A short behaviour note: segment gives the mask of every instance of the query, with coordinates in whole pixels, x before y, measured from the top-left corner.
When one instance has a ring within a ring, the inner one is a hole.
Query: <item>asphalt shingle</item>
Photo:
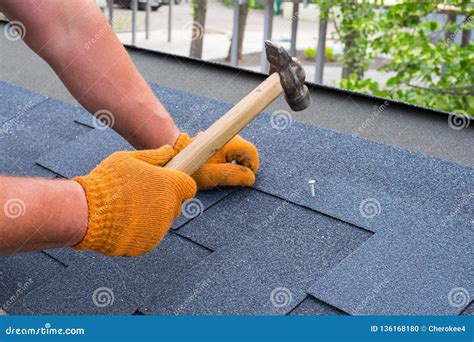
[[[415,229],[420,227],[409,227],[396,234],[375,234],[363,247],[341,262],[326,275],[315,282],[308,291],[312,295],[353,315],[458,315],[468,303],[460,301],[458,296],[466,296],[474,291],[472,279],[474,280],[472,239],[467,232],[462,232],[461,226],[456,227],[444,227],[446,231],[434,229],[432,233],[418,233]]]
[[[473,196],[474,192],[474,170],[468,167],[328,130],[300,123],[293,120],[292,114],[283,111],[272,115],[261,115],[241,134],[257,144],[261,157],[261,167],[255,188],[322,212],[381,234],[372,243],[380,242],[376,251],[369,248],[358,250],[359,258],[352,257],[337,267],[338,276],[328,279],[328,285],[322,288],[328,292],[325,296],[314,287],[311,293],[354,314],[363,313],[368,310],[375,314],[382,312],[393,314],[412,313],[457,314],[464,308],[450,306],[445,299],[451,288],[462,286],[472,293],[472,250],[473,238],[471,234],[474,214]],[[372,298],[373,286],[386,279],[398,279],[378,295],[384,298],[387,307],[362,305],[366,298]],[[194,103],[201,103],[201,98],[193,95],[183,95],[177,106],[172,107],[174,117],[185,117],[184,109]],[[222,113],[230,107],[216,101],[213,107],[208,101],[202,113]],[[359,287],[357,296],[352,296],[351,283],[346,274],[359,274],[363,285]],[[375,255],[392,255],[392,259],[385,257],[385,274],[377,265]],[[430,265],[431,269],[420,277],[419,265]],[[375,282],[366,282],[368,272],[372,272]],[[443,281],[438,287],[439,277],[438,272],[444,272]],[[401,305],[397,299],[406,296],[405,304]],[[414,266],[409,260],[418,260],[418,266]],[[348,297],[352,298],[353,305],[350,309]],[[406,255],[404,262],[399,262],[401,255]],[[423,289],[425,297],[419,295],[419,289]],[[346,263],[351,264],[351,268],[342,268]],[[340,295],[340,300],[335,300],[337,291]],[[340,283],[347,284],[344,288],[340,288]],[[319,279],[318,284],[322,284],[325,279]],[[464,271],[460,272],[460,265],[464,266]],[[366,268],[359,266],[367,264]]]
[[[59,101],[49,99],[40,103],[32,108],[4,123],[0,127],[0,146],[2,153],[0,156],[0,172],[5,174],[53,177],[53,173],[35,164],[36,159],[41,155],[61,146],[65,143],[76,138],[91,129],[76,123],[73,120],[84,115],[84,111],[74,106],[65,104]]]
[[[181,277],[174,278],[171,286],[158,290],[156,294],[149,299],[149,304],[144,309],[145,314],[216,314],[220,315],[231,314],[245,315],[266,314],[284,314],[304,298],[304,292],[311,282],[323,275],[370,237],[371,233],[348,224],[251,189],[242,189],[232,194],[206,211],[203,215],[186,224],[178,232],[186,232],[187,236],[205,246],[217,250]]]
[[[29,90],[11,85],[0,80],[0,101],[1,105],[0,110],[0,125],[4,122],[18,116],[22,115],[31,109],[36,105],[48,99],[46,96],[37,93]]]
[[[208,255],[210,251],[194,243],[174,234],[168,233],[159,246],[144,256],[133,258],[117,257],[113,258],[92,252],[76,251],[70,248],[53,249],[45,252],[65,264],[70,268],[74,269],[83,265],[88,265],[88,272],[91,276],[100,275],[106,283],[113,286],[117,280],[122,282],[126,291],[123,295],[130,298],[130,303],[137,307],[143,304],[148,296],[158,288],[167,287],[170,279],[184,273],[187,269],[196,264],[203,258]]]
[[[15,310],[21,299],[36,288],[41,286],[56,274],[63,271],[65,269],[64,265],[56,261],[45,254],[40,252],[34,252],[30,253],[23,253],[0,257],[0,308],[9,313]]]
[[[246,131],[246,136],[258,146],[261,156],[261,171],[257,180],[256,188],[283,198],[288,198],[289,193],[294,195],[292,201],[339,218],[375,232],[396,230],[405,226],[408,220],[414,226],[421,220],[432,226],[441,226],[458,204],[464,201],[467,194],[474,192],[474,170],[464,166],[347,135],[296,122],[281,130],[273,129],[271,123],[271,116],[263,116],[258,118]]]
[[[471,301],[469,304],[462,313],[462,315],[466,315],[473,316],[474,314],[474,301]]]
[[[309,295],[290,312],[289,315],[294,316],[311,316],[332,315],[346,315],[348,314],[323,302]]]
[[[256,188],[287,199],[289,194],[294,194],[292,201],[376,232],[374,238],[337,266],[325,277],[319,279],[309,292],[314,296],[351,314],[459,314],[463,307],[450,306],[447,297],[452,288],[462,287],[471,293],[474,291],[472,262],[474,241],[472,231],[474,212],[474,170],[464,166],[338,133],[294,122],[284,130],[271,130],[271,117],[260,117],[248,130],[250,139],[256,142],[262,156],[262,171],[259,175]],[[294,141],[296,137],[301,138],[300,146]],[[279,159],[286,163],[273,163]]]
[[[113,315],[117,314],[124,315],[132,314],[136,308],[134,303],[128,295],[129,291],[126,283],[122,280],[120,269],[110,263],[106,273],[94,272],[86,262],[65,269],[53,277],[47,282],[21,298],[10,313],[14,315],[97,315],[101,314]]]
[[[286,314],[302,302],[292,313],[322,312],[340,309],[350,314],[459,314],[469,304],[453,302],[453,292],[474,293],[472,218],[474,214],[474,169],[294,121],[291,114],[281,111],[272,115],[262,114],[241,134],[256,143],[261,155],[261,169],[254,190],[229,189],[199,194],[198,216],[184,217],[174,226],[183,238],[169,234],[160,247],[142,260],[122,261],[68,249],[49,252],[70,267],[52,281],[20,298],[25,311],[40,308],[39,313],[58,313],[61,298],[69,303],[65,313],[129,313],[132,306],[145,302],[143,310],[148,314]],[[41,155],[39,162],[56,173],[66,177],[86,173],[115,149],[129,148],[114,132],[96,129],[78,140],[68,143],[97,125],[82,109],[47,99],[1,125],[0,144],[5,152],[0,158],[0,172],[49,176],[53,175],[33,162]],[[153,85],[153,90],[171,113],[180,128],[192,135],[207,128],[232,105],[172,89]],[[91,302],[91,292],[101,286],[110,286],[118,296],[116,306],[101,310]],[[62,294],[50,304],[43,303],[55,291]],[[177,262],[177,256],[183,256],[186,261],[186,268]],[[68,282],[78,282],[68,288]]]
[[[38,164],[66,178],[71,178],[87,174],[105,158],[114,152],[133,149],[127,141],[110,129],[107,128],[103,130],[99,129],[94,129],[81,136],[76,139],[62,145],[48,153],[41,156],[37,161]]]

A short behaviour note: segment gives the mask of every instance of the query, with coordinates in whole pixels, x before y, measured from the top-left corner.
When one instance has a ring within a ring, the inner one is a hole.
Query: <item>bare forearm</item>
[[[47,61],[74,97],[91,113],[97,113],[105,110],[111,113],[113,117],[113,128],[138,149],[156,148],[165,144],[173,145],[180,133],[165,108],[161,105],[135,67],[125,50],[99,10],[91,1],[77,0],[68,1],[56,0],[40,1],[26,0],[22,1],[12,0],[0,0],[0,7],[11,20],[19,20],[26,26],[25,42],[39,55]]]
[[[74,245],[80,242],[86,233],[88,216],[87,201],[81,186],[73,180],[53,180],[26,178],[6,177],[0,176],[0,255]]]

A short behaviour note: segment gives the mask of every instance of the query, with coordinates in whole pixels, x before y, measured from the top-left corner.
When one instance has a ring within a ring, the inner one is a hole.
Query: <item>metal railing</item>
[[[269,67],[264,48],[264,41],[272,39],[272,34],[274,11],[274,0],[266,0],[264,7],[264,17],[263,32],[262,49],[260,61],[260,68],[262,72],[268,72]],[[239,34],[240,36],[239,28],[240,12],[241,6],[247,4],[247,0],[235,0],[233,8],[233,24],[231,45],[230,52],[230,64],[233,66],[238,66]],[[301,0],[291,0],[293,3],[293,8],[290,45],[290,54],[296,57],[296,44],[298,24],[298,13]],[[131,45],[136,46],[138,0],[131,0],[132,19],[131,22]],[[168,43],[172,41],[173,16],[173,7],[174,1],[170,0],[168,8],[167,39]],[[151,0],[146,0],[145,33],[145,37],[148,41],[150,37],[150,24]],[[114,0],[107,0],[109,22],[113,29],[114,11]],[[310,1],[303,0],[303,5],[306,7]]]

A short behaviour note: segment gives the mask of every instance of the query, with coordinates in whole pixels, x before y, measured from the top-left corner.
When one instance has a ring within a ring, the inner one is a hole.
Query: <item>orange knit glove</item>
[[[83,188],[87,197],[89,215],[87,232],[83,240],[73,248],[80,250],[90,250],[97,251],[110,256],[137,256],[145,254],[159,244],[173,222],[180,215],[182,202],[193,197],[196,192],[196,185],[194,180],[184,173],[162,168],[174,155],[174,149],[169,146],[165,146],[160,149],[128,152],[116,152],[103,161],[86,176],[74,178]]]
[[[231,140],[192,175],[197,184],[199,190],[209,189],[218,186],[252,186],[255,181],[255,175],[259,167],[259,159],[257,149],[253,144],[239,136],[236,136]],[[178,153],[191,143],[194,138],[190,138],[186,133],[181,133],[173,147],[176,153]],[[234,160],[236,164],[232,163]]]

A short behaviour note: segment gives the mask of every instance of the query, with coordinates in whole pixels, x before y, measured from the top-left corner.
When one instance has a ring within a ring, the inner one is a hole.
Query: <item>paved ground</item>
[[[168,6],[164,6],[151,14],[149,39],[146,39],[145,30],[145,11],[139,11],[137,18],[136,46],[145,48],[184,56],[188,56],[191,42],[192,14],[192,9],[189,3],[183,2],[173,8],[172,40],[168,43]],[[233,9],[225,6],[219,0],[209,0],[207,13],[203,55],[203,60],[217,60],[222,61],[228,54],[232,33]],[[252,10],[248,15],[244,40],[243,53],[255,57],[250,63],[246,61],[243,67],[252,70],[260,70],[260,58],[257,52],[261,52],[263,37],[263,12],[259,10]],[[298,25],[297,49],[303,51],[307,48],[317,46],[318,24],[317,17],[311,18],[300,18]],[[114,8],[114,28],[122,42],[126,44],[132,44],[131,21],[131,10]],[[291,34],[291,17],[274,16],[273,31],[273,40],[288,48]],[[324,84],[335,85],[340,79],[342,70],[340,65],[325,65],[324,76]],[[391,75],[373,70],[369,70],[366,75],[384,83]],[[330,38],[334,28],[329,24],[327,45],[332,47],[336,53],[342,51],[342,46]],[[314,80],[315,68],[312,62],[301,60],[305,65],[308,80]]]
[[[192,16],[191,4],[183,3],[173,7],[172,42],[167,42],[168,30],[168,6],[163,6],[156,12],[151,13],[151,31],[149,40],[145,40],[145,12],[138,12],[137,29],[141,32],[137,34],[136,46],[183,55],[188,55],[191,40]],[[208,5],[206,21],[206,30],[204,38],[204,45],[203,58],[206,60],[219,59],[227,56],[232,32],[233,12],[232,8],[227,7],[217,0],[211,0]],[[244,53],[252,53],[261,51],[263,36],[263,14],[261,10],[249,11],[247,21],[243,49]],[[310,46],[315,46],[318,34],[316,21],[301,20],[299,24],[298,37],[298,49],[304,49]],[[124,43],[132,43],[131,24],[131,11],[126,9],[115,9],[117,32],[123,32],[119,36]],[[273,39],[284,43],[289,40],[291,31],[291,20],[280,17],[274,17]],[[256,64],[260,63],[257,59]]]

